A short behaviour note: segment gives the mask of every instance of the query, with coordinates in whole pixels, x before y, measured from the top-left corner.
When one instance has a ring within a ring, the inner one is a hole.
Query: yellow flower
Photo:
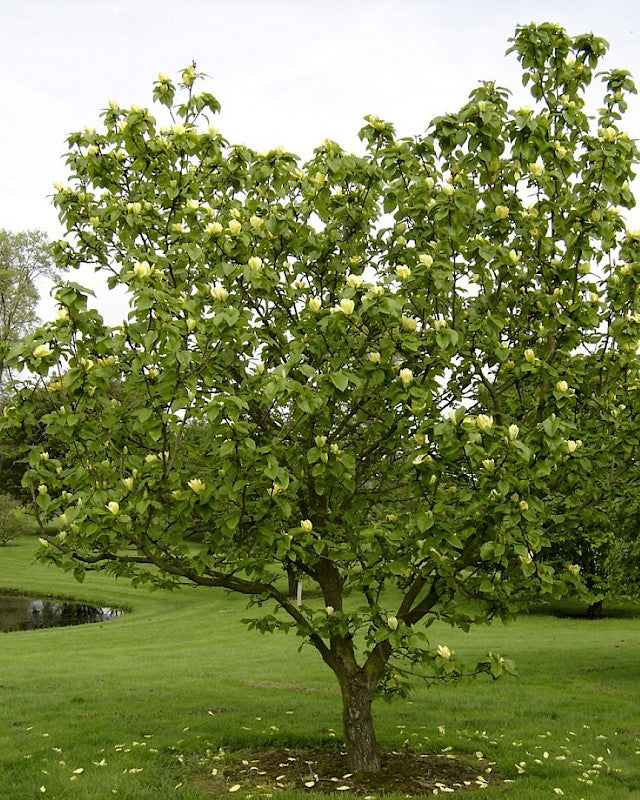
[[[411,274],[410,268],[406,265],[402,264],[397,266],[395,270],[396,275],[402,280],[407,279]]]
[[[134,263],[133,272],[137,277],[144,278],[150,276],[154,270],[151,266],[148,261],[138,261]]]
[[[123,479],[122,478],[122,482],[125,487],[128,491],[132,490],[134,485],[134,481],[133,477],[128,477]]]
[[[420,264],[426,267],[431,267],[433,263],[433,258],[430,254],[419,254],[418,260]]]
[[[451,660],[454,654],[446,645],[438,645],[436,649],[436,654],[445,660]]]
[[[562,393],[566,393],[568,390],[568,385],[567,381],[563,380],[559,380],[555,385],[555,387],[558,391]]]
[[[221,234],[223,230],[223,226],[218,222],[210,222],[205,226],[204,231],[206,234],[213,235],[217,235]]]
[[[487,471],[493,471],[495,467],[495,463],[494,459],[485,459],[481,462]]]
[[[328,615],[332,615],[334,612],[334,607],[332,606],[326,606],[325,610],[327,614]]]
[[[351,288],[357,288],[361,287],[365,279],[360,275],[353,274],[349,274],[346,278],[347,285]]]
[[[401,321],[402,327],[406,330],[411,332],[417,330],[417,321],[411,317],[402,316]]]
[[[224,301],[228,299],[229,293],[227,289],[221,286],[214,286],[216,287],[211,287],[210,292],[214,299]]]
[[[109,512],[113,515],[119,514],[118,513],[120,509],[119,503],[116,501],[110,501],[106,506]]]
[[[42,358],[50,356],[54,352],[52,348],[47,344],[39,345],[33,350],[32,355],[37,358]]]
[[[534,350],[530,348],[527,348],[524,352],[524,357],[526,362],[531,364],[535,362],[536,358]]]
[[[50,547],[50,542],[43,538],[38,538],[38,540],[39,544],[43,547],[48,548]]]
[[[579,573],[581,569],[580,565],[574,564],[573,564],[568,567],[569,572],[575,576],[577,576]]]
[[[380,363],[381,359],[381,354],[377,351],[372,351],[367,354],[367,359],[373,363]]]
[[[410,369],[404,368],[399,371],[399,376],[402,382],[405,387],[411,384],[414,378],[413,373]]]
[[[495,214],[498,219],[503,220],[508,218],[510,213],[508,207],[502,205],[498,205],[495,209]]]
[[[38,487],[38,493],[41,495],[46,495],[48,492],[48,487],[44,484],[40,484]]]
[[[194,493],[199,494],[204,490],[206,485],[201,479],[197,478],[193,478],[189,480],[187,485],[191,488]]]
[[[398,627],[398,621],[396,617],[394,616],[389,616],[387,619],[387,624],[389,628],[393,631],[395,631]]]
[[[542,163],[538,162],[529,163],[529,169],[532,174],[536,177],[541,177],[544,173],[544,167]]]
[[[321,298],[317,297],[313,297],[309,299],[308,304],[309,309],[313,312],[318,312],[322,306],[322,302]]]
[[[303,519],[305,520],[301,520],[300,525],[301,529],[305,532],[308,533],[312,532],[313,528],[313,524],[311,520],[307,519]]]
[[[479,414],[475,421],[478,428],[483,432],[489,431],[493,427],[494,421],[493,417],[491,415]]]
[[[231,219],[228,225],[228,230],[232,235],[236,235],[240,233],[242,226],[240,222],[236,219]]]
[[[188,332],[193,332],[197,324],[195,319],[190,317],[186,319],[186,323]]]
[[[441,188],[442,188],[442,192],[447,196],[451,196],[455,193],[455,188],[452,184],[448,183],[444,183]]]
[[[321,435],[317,435],[314,439],[316,446],[320,448],[325,446],[327,442],[327,436]]]
[[[509,439],[513,440],[517,438],[519,433],[519,429],[518,425],[515,424],[511,424],[508,429],[508,433]]]
[[[262,268],[262,258],[255,256],[251,256],[248,261],[248,265],[251,270],[258,271]]]
[[[182,80],[186,86],[191,86],[196,79],[197,73],[194,66],[190,65],[182,71]]]
[[[346,315],[352,314],[355,308],[355,304],[353,300],[348,298],[342,298],[339,303],[339,309]]]
[[[601,128],[599,132],[599,135],[601,139],[607,142],[612,142],[616,140],[618,133],[615,128],[610,126],[611,127]]]
[[[263,222],[262,218],[256,215],[254,215],[250,217],[249,222],[252,228],[256,229],[256,230],[260,228],[262,226]]]

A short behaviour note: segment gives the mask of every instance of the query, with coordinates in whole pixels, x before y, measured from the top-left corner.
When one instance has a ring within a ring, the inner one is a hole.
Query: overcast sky
[[[70,131],[97,124],[99,112],[111,97],[123,104],[150,105],[151,84],[160,70],[173,75],[195,59],[198,70],[211,76],[208,87],[223,104],[218,126],[225,137],[263,150],[280,144],[304,157],[327,136],[352,150],[363,115],[372,113],[394,122],[400,136],[421,133],[434,116],[457,109],[480,80],[494,80],[516,92],[516,99],[526,102],[515,57],[503,55],[516,25],[548,20],[561,23],[572,35],[592,31],[610,41],[606,66],[630,69],[640,84],[640,2],[636,0],[528,0],[188,0],[0,0],[0,227],[16,230],[40,227],[56,238],[61,234],[49,197],[53,181],[66,179],[64,138]],[[635,100],[625,126],[633,136],[640,136],[640,101]]]

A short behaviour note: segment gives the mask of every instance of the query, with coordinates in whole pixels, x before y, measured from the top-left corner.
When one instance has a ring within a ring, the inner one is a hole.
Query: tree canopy
[[[259,606],[251,624],[262,631],[290,628],[317,649],[341,686],[346,743],[354,770],[380,768],[370,708],[374,691],[398,691],[415,673],[439,679],[460,675],[463,667],[446,643],[429,641],[423,628],[438,619],[464,628],[512,613],[521,602],[567,590],[579,569],[570,563],[554,569],[539,557],[582,510],[571,501],[577,485],[588,505],[589,491],[613,486],[606,453],[633,460],[638,442],[621,404],[636,408],[640,231],[627,231],[621,211],[635,203],[629,186],[638,151],[619,123],[634,83],[624,69],[604,73],[601,106],[593,122],[583,100],[607,44],[591,34],[571,38],[558,25],[518,27],[512,43],[536,106],[510,109],[508,91],[489,82],[479,85],[459,112],[437,117],[422,137],[397,138],[392,124],[370,115],[360,133],[364,151],[354,155],[327,138],[305,164],[282,148],[263,153],[227,142],[209,120],[220,108],[211,93],[195,91],[199,75],[188,66],[177,83],[160,74],[152,92],[166,125],[145,108],[108,105],[101,130],[86,129],[69,137],[70,182],[54,196],[68,235],[54,247],[60,267],[92,264],[130,292],[131,310],[123,325],[108,328],[79,285],[66,282],[57,291],[58,315],[15,351],[16,363],[38,376],[23,385],[4,415],[4,428],[30,433],[37,385],[51,398],[46,431],[64,445],[56,455],[41,446],[30,448],[28,482],[43,530],[41,555],[78,574],[92,568],[166,587],[188,583],[243,592]],[[282,579],[292,567],[323,594],[299,606],[288,597]],[[491,653],[474,670],[500,675],[510,662]]]
[[[5,378],[6,357],[9,350],[22,336],[35,327],[37,321],[36,306],[39,299],[38,282],[43,278],[54,278],[54,272],[46,235],[41,231],[35,230],[13,233],[0,228],[0,382]]]

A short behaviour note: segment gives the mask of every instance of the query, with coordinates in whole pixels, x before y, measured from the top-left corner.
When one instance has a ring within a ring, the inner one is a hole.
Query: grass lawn
[[[79,585],[66,573],[32,562],[33,540],[25,539],[0,550],[0,589],[13,588],[132,608],[132,613],[107,623],[0,635],[0,799],[5,800],[53,799],[202,800],[208,796],[201,779],[220,766],[220,747],[228,754],[264,747],[323,746],[340,736],[340,698],[334,678],[310,647],[298,653],[296,637],[262,636],[243,627],[244,600],[220,591],[187,588],[176,592],[151,592],[96,574]],[[417,690],[409,699],[375,705],[381,747],[397,748],[407,744],[431,753],[462,753],[477,761],[478,774],[499,773],[501,780],[471,796],[520,800],[640,798],[640,619],[625,618],[588,621],[531,614],[506,627],[499,624],[466,634],[443,627],[432,627],[432,640],[469,654],[495,650],[517,660],[519,676],[494,683],[485,678],[464,684]],[[282,792],[283,800],[301,794]]]

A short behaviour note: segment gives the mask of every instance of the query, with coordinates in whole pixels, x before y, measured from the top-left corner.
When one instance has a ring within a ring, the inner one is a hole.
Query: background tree
[[[38,283],[43,279],[55,277],[46,235],[43,231],[33,230],[15,233],[0,228],[0,383],[5,378],[6,358],[8,351],[21,337],[32,329],[37,322],[36,306],[39,299]]]
[[[345,737],[352,770],[377,771],[380,765],[371,713],[373,692],[401,688],[414,673],[438,680],[463,672],[455,652],[426,638],[423,626],[439,619],[464,628],[512,613],[521,602],[566,589],[578,567],[556,572],[537,555],[563,535],[574,487],[615,486],[601,453],[625,445],[617,395],[637,381],[639,232],[627,232],[619,210],[634,204],[629,185],[637,149],[617,125],[632,83],[626,71],[607,72],[595,129],[584,109],[584,94],[607,44],[591,34],[572,39],[557,25],[519,27],[512,43],[538,107],[511,110],[506,90],[482,83],[459,113],[437,118],[425,137],[397,140],[392,125],[370,116],[361,132],[365,152],[354,156],[327,139],[305,165],[280,148],[264,154],[226,142],[206,118],[219,108],[213,95],[194,92],[195,69],[184,69],[179,92],[165,75],[155,83],[154,100],[170,109],[172,122],[162,128],[146,108],[108,106],[102,131],[87,130],[69,137],[71,182],[54,197],[68,232],[54,250],[61,267],[92,263],[130,291],[131,313],[123,325],[109,329],[74,283],[58,289],[59,315],[16,351],[17,366],[31,368],[54,401],[55,410],[44,417],[48,434],[67,444],[57,458],[41,446],[30,449],[28,477],[44,530],[41,554],[81,576],[93,568],[168,587],[186,582],[244,593],[263,609],[250,623],[260,631],[294,628],[334,672],[341,688]],[[8,430],[35,425],[33,386],[24,386],[2,420]],[[295,606],[284,589],[290,567],[317,584],[324,600]],[[509,664],[495,653],[471,669],[498,676]],[[109,393],[113,380],[124,387],[121,399]]]

